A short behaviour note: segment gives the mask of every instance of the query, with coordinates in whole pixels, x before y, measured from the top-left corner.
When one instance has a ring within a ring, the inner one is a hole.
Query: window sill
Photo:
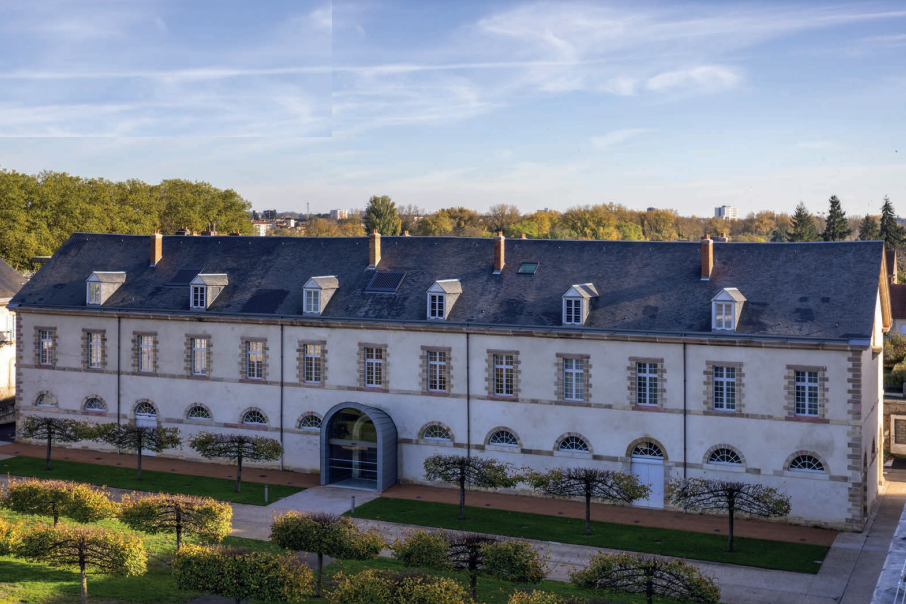
[[[211,380],[209,375],[196,374],[191,374],[187,376],[187,379],[205,381]]]
[[[307,382],[303,381],[298,384],[302,387],[311,388],[324,388],[325,386],[326,385],[322,382]]]
[[[807,423],[824,424],[829,424],[830,420],[826,418],[817,417],[813,416],[786,416],[785,419],[787,421]]]
[[[656,405],[633,405],[631,409],[637,411],[654,412],[658,412],[662,413],[666,411],[664,408]]]
[[[423,396],[427,396],[445,398],[450,396],[450,393],[445,391],[437,391],[423,390],[422,393]]]

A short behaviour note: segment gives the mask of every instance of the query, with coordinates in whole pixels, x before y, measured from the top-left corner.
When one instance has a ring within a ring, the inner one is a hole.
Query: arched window
[[[51,407],[56,405],[56,402],[53,396],[49,394],[39,394],[35,400],[35,405],[38,406]]]
[[[442,426],[434,425],[426,427],[423,433],[423,439],[450,441],[451,439],[450,432]]]
[[[816,458],[810,455],[801,455],[796,457],[790,462],[789,469],[791,471],[813,472],[822,473],[825,471],[823,464]]]
[[[647,441],[637,444],[632,451],[632,457],[639,457],[658,458],[663,459],[664,455],[660,448],[655,443]]]
[[[157,412],[154,406],[150,402],[143,401],[138,404],[135,409],[135,416],[152,416],[156,418]]]
[[[104,402],[100,399],[96,397],[93,397],[86,400],[84,404],[84,411],[106,411],[106,406]]]
[[[305,415],[299,422],[299,429],[320,429],[322,425],[322,419],[315,415]]]
[[[568,436],[560,442],[559,451],[589,453],[589,447],[586,441],[579,437],[573,436]]]
[[[731,449],[725,448],[721,448],[713,451],[710,455],[707,463],[721,465],[742,465],[742,459],[736,452]]]
[[[506,446],[511,447],[518,447],[518,442],[514,434],[507,430],[498,430],[492,434],[489,440],[490,445]]]
[[[242,424],[261,425],[267,425],[267,421],[264,415],[259,411],[253,409],[245,413],[242,419]]]
[[[212,415],[208,409],[200,405],[193,405],[189,410],[187,414],[187,419],[204,420],[212,420]]]

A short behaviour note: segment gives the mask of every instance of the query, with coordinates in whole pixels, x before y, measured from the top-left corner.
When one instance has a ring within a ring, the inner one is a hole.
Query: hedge
[[[81,483],[59,480],[44,480],[33,478],[10,478],[0,497],[0,506],[18,513],[49,516],[53,517],[55,526],[61,516],[83,523],[90,523],[116,516],[118,505],[111,500],[109,492],[103,487],[96,487]]]
[[[376,570],[367,570],[349,576],[339,573],[334,577],[336,588],[327,594],[327,599],[330,604],[463,604],[470,601],[467,590],[454,579],[430,576],[422,573],[394,573]]]

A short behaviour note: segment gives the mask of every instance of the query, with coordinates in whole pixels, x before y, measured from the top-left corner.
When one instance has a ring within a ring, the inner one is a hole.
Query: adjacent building
[[[725,206],[715,207],[714,216],[718,218],[723,218],[727,220],[737,220],[739,217],[739,209],[735,207],[724,205]]]
[[[0,258],[0,400],[12,397],[15,392],[16,328],[15,330],[16,319],[15,314],[9,311],[8,303],[26,281],[24,277],[3,260]]]
[[[17,412],[180,427],[183,434],[214,431],[269,435],[284,443],[283,469],[320,473],[322,483],[383,489],[396,482],[423,482],[423,460],[437,452],[493,456],[521,467],[590,466],[633,472],[653,488],[645,506],[664,507],[664,486],[672,478],[699,476],[761,482],[791,494],[793,522],[861,530],[881,482],[882,337],[892,324],[886,264],[881,242],[789,243],[573,241],[408,237],[327,238],[150,236],[74,234],[16,296],[18,359]],[[173,454],[192,458],[188,447]]]

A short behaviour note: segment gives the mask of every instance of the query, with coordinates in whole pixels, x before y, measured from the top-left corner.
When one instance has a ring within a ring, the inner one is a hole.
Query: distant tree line
[[[158,229],[164,234],[171,234],[182,227],[201,232],[213,222],[217,231],[251,234],[249,218],[251,205],[234,190],[217,188],[207,183],[182,180],[165,180],[155,186],[136,179],[117,182],[103,179],[89,179],[58,172],[45,171],[35,175],[0,169],[0,256],[19,270],[33,268],[30,257],[53,254],[74,232],[148,234]]]

